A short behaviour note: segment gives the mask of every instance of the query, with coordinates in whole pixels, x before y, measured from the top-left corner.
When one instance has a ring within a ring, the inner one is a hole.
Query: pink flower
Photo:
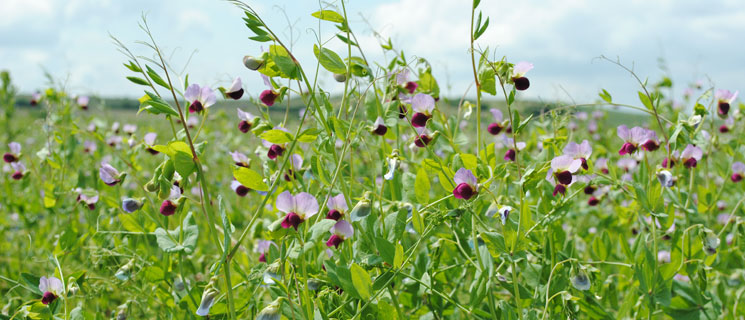
[[[76,201],[79,203],[83,203],[89,210],[95,210],[95,205],[99,199],[98,191],[87,189],[84,190],[80,188],[77,188],[72,191],[78,193]]]
[[[732,171],[733,173],[731,177],[731,180],[736,183],[742,180],[745,176],[745,164],[741,162],[734,162],[732,165]]]
[[[696,167],[698,161],[700,161],[703,155],[702,149],[698,147],[688,144],[681,154],[681,159],[685,167],[690,169]]]
[[[239,182],[235,180],[232,180],[231,183],[230,187],[238,196],[243,197],[247,195],[250,190],[248,187],[244,186]]]
[[[287,173],[285,174],[284,179],[287,181],[291,181],[291,180],[296,178],[297,177],[297,173],[302,169],[303,161],[303,157],[298,154],[293,154],[290,158],[290,162],[291,168],[289,168]]]
[[[276,197],[276,206],[279,211],[286,213],[286,215],[281,224],[282,228],[288,228],[292,227],[296,230],[301,223],[318,212],[319,208],[317,200],[310,194],[305,192],[302,192],[294,196],[289,191],[285,191]]]
[[[617,135],[625,142],[619,151],[619,155],[633,154],[642,143],[645,150],[651,151],[655,150],[659,147],[655,131],[645,129],[640,127],[635,127],[629,130],[626,125],[617,126]]]
[[[339,221],[344,215],[348,211],[348,206],[346,202],[343,193],[329,199],[327,203],[328,212],[325,219],[329,219]]]
[[[587,140],[583,140],[581,144],[578,144],[574,142],[570,142],[565,146],[564,150],[564,154],[568,155],[575,159],[578,159],[582,161],[582,168],[586,170],[589,168],[587,162],[587,158],[589,158],[592,153],[592,148]]]
[[[247,133],[252,127],[256,117],[250,113],[244,111],[239,108],[237,108],[237,114],[240,121],[238,125],[238,129],[243,133]]]
[[[561,155],[552,159],[551,164],[551,168],[548,170],[546,179],[554,183],[558,181],[555,187],[553,194],[555,196],[560,193],[564,194],[566,190],[566,187],[572,183],[573,179],[572,173],[576,172],[582,165],[582,161],[578,159],[574,159],[572,156],[566,155]]]
[[[268,106],[272,106],[275,102],[275,100],[279,97],[278,93],[274,91],[274,88],[269,78],[265,74],[261,74],[264,84],[269,88],[261,92],[259,98],[261,102]]]
[[[422,93],[420,93],[415,95],[412,99],[411,103],[412,109],[415,112],[412,117],[411,122],[414,127],[424,127],[429,119],[431,118],[435,105],[435,100],[429,95]]]
[[[330,232],[332,235],[329,239],[326,244],[329,247],[333,247],[337,248],[342,242],[353,237],[354,231],[353,227],[350,223],[345,220],[339,220],[335,225],[331,227]]]
[[[422,127],[418,127],[420,128],[416,128],[417,134],[415,138],[414,143],[417,147],[422,148],[426,147],[432,140],[432,138],[429,134],[429,132],[426,128]]]
[[[532,63],[526,62],[519,62],[514,65],[512,75],[512,80],[516,89],[521,91],[525,90],[529,88],[530,84],[529,80],[524,75],[534,67]]]
[[[272,245],[276,248],[278,248],[276,244],[273,241],[269,240],[259,240],[256,245],[254,252],[258,253],[260,254],[259,261],[262,262],[266,263],[267,262],[265,253],[269,252]]]
[[[372,133],[379,136],[383,136],[387,133],[387,129],[388,129],[384,122],[384,119],[381,117],[377,117],[375,122],[373,124],[372,128]]]
[[[454,198],[468,200],[478,193],[478,180],[470,170],[464,168],[460,168],[456,173],[454,177],[454,181],[456,186],[453,192]]]
[[[3,156],[3,160],[7,163],[11,163],[15,162],[19,160],[21,156],[21,146],[19,143],[15,142],[11,142],[8,144],[9,150],[9,152],[6,152]]]
[[[42,276],[38,287],[41,292],[43,292],[42,301],[43,305],[47,305],[54,301],[56,298],[64,293],[64,288],[61,280],[53,276],[49,277]]]
[[[76,100],[77,104],[82,108],[80,109],[86,110],[88,109],[89,99],[89,97],[87,96],[79,96]]]
[[[730,105],[736,98],[738,94],[738,90],[733,93],[728,90],[720,90],[715,91],[715,97],[718,102],[718,106],[717,110],[718,114],[721,118],[726,118],[730,109]]]
[[[492,108],[490,111],[494,117],[495,120],[496,121],[488,125],[487,130],[490,134],[494,135],[498,135],[504,128],[502,124],[503,120],[503,116],[502,112],[498,109]]]
[[[110,186],[114,186],[119,183],[122,179],[122,174],[118,172],[119,171],[107,163],[102,163],[99,169],[99,175],[102,181],[106,184]]]
[[[217,98],[212,89],[206,86],[201,88],[199,84],[192,84],[187,87],[185,91],[184,96],[190,103],[189,110],[190,113],[199,113],[216,103]]]
[[[169,216],[174,215],[180,204],[182,193],[181,188],[177,185],[172,185],[170,193],[169,198],[163,201],[159,210],[160,213],[165,216]]]
[[[232,152],[229,152],[235,165],[238,166],[248,168],[250,165],[251,160],[244,154],[240,152],[236,151]]]
[[[244,90],[242,87],[242,82],[240,77],[236,77],[232,83],[230,88],[229,89],[225,91],[225,95],[231,98],[232,99],[237,100],[241,98],[244,92]]]
[[[285,148],[284,144],[280,145],[271,143],[271,142],[264,140],[263,139],[262,143],[264,146],[268,148],[267,157],[272,160],[274,160],[280,156],[282,156],[284,152]],[[286,128],[282,127],[274,127],[273,129],[284,131],[289,133],[289,132]]]

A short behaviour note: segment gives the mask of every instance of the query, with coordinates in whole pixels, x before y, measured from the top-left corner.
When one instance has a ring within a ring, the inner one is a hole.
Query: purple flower
[[[396,74],[396,81],[397,85],[402,86],[409,94],[413,94],[418,87],[417,83],[412,81],[408,81],[410,71],[409,69],[405,69],[400,72]]]
[[[717,110],[718,114],[721,118],[726,118],[730,109],[730,105],[736,98],[738,94],[738,90],[733,93],[728,90],[720,90],[715,91],[715,97],[718,102],[718,106]]]
[[[249,188],[243,185],[239,182],[235,180],[232,180],[231,183],[230,187],[238,196],[243,197],[247,195],[250,190]]]
[[[372,134],[373,133],[379,136],[384,136],[387,132],[387,127],[384,122],[384,119],[381,117],[377,117],[376,121],[373,124]]]
[[[42,276],[40,279],[39,287],[38,287],[41,292],[43,292],[42,303],[45,305],[47,305],[54,301],[56,298],[64,293],[64,288],[61,280],[53,276],[49,277]]]
[[[155,144],[155,139],[157,138],[157,134],[153,132],[148,132],[150,133],[145,134],[143,138],[144,143],[147,147],[146,151],[152,155],[156,155],[160,153],[151,147]]]
[[[515,161],[517,151],[524,149],[526,146],[526,142],[521,142],[513,143],[514,140],[506,135],[504,135],[502,140],[501,145],[499,143],[495,143],[495,147],[498,148],[505,146],[509,149],[505,153],[504,157],[503,157],[505,161]],[[515,144],[517,146],[517,150],[514,149]]]
[[[298,154],[293,154],[290,158],[290,160],[291,168],[289,168],[287,173],[285,174],[284,179],[289,182],[290,181],[296,178],[297,178],[297,173],[302,169],[303,161],[303,157]]]
[[[572,183],[573,179],[572,173],[576,172],[582,165],[582,161],[578,159],[574,159],[572,156],[566,155],[561,155],[552,159],[551,164],[551,168],[548,170],[546,179],[551,182],[556,184],[553,194],[555,196],[560,193],[564,194],[566,190],[566,187]]]
[[[119,171],[107,163],[102,163],[99,169],[99,175],[102,181],[106,184],[110,186],[114,186],[120,182],[121,182],[122,176]]]
[[[565,146],[564,150],[564,154],[571,156],[572,158],[581,160],[581,164],[582,168],[586,170],[589,168],[587,162],[587,158],[589,158],[592,153],[592,148],[587,140],[583,140],[581,144],[578,144],[574,142],[570,142]]]
[[[636,160],[635,159],[627,158],[622,158],[617,161],[617,166],[622,169],[626,172],[633,171],[631,170],[635,169],[638,164]]]
[[[331,227],[330,232],[332,235],[326,243],[327,247],[333,247],[337,248],[344,240],[352,238],[354,230],[351,224],[345,220],[339,220],[335,225]]]
[[[454,198],[468,200],[478,193],[478,180],[470,170],[463,168],[461,168],[455,173],[454,180],[456,186],[453,192]]]
[[[607,165],[608,158],[598,158],[595,162],[595,168],[605,174],[608,174],[609,172]]]
[[[417,134],[415,138],[414,143],[417,147],[422,148],[426,147],[432,140],[432,137],[427,133],[429,132],[426,128],[422,127],[418,127],[420,128],[416,128]]]
[[[213,90],[206,86],[201,87],[197,84],[190,84],[186,89],[184,96],[190,103],[189,110],[190,113],[201,113],[205,109],[215,104],[217,99],[216,95],[214,94]]]
[[[348,209],[348,206],[346,202],[343,193],[329,199],[327,203],[328,212],[325,219],[329,219],[338,221],[344,216]]]
[[[665,157],[660,165],[664,168],[672,168],[680,159],[680,154],[678,150],[676,150],[672,152],[671,151],[670,158],[666,157]]]
[[[237,108],[237,114],[240,121],[238,125],[238,129],[243,133],[247,133],[252,127],[256,117],[250,113],[244,111],[239,108]]]
[[[230,89],[226,90],[225,95],[231,98],[232,99],[237,100],[241,98],[244,93],[244,89],[242,87],[242,82],[240,77],[236,77],[232,83]]]
[[[209,313],[209,311],[214,304],[217,297],[219,293],[217,286],[218,278],[215,276],[213,276],[208,284],[205,288],[203,292],[200,304],[196,312],[197,315],[202,316],[207,316]]]
[[[310,193],[302,192],[294,196],[289,191],[285,191],[276,197],[276,206],[279,211],[286,213],[281,225],[284,228],[288,228],[292,227],[296,230],[301,223],[318,212],[319,208],[318,202]]]
[[[136,132],[137,126],[132,124],[126,124],[122,126],[122,131],[130,136]]]
[[[617,133],[618,137],[625,141],[619,152],[619,155],[633,154],[637,150],[639,145],[647,141],[649,136],[649,134],[646,129],[639,127],[634,127],[630,129],[625,125],[621,125],[617,127]]]
[[[671,254],[669,251],[665,250],[659,250],[657,254],[657,259],[659,263],[663,264],[670,263],[671,261]]]
[[[126,198],[122,200],[122,210],[128,213],[132,213],[138,210],[142,207],[142,202],[131,198]]]
[[[745,164],[741,162],[734,162],[732,165],[732,171],[733,173],[731,177],[731,180],[736,183],[742,180],[745,176]]]
[[[251,160],[244,154],[240,152],[236,151],[232,152],[229,152],[235,165],[238,166],[248,168],[250,165]]]
[[[15,162],[19,160],[21,156],[21,146],[19,143],[15,142],[11,142],[8,144],[9,150],[9,152],[4,153],[3,160],[7,163],[11,163]]]
[[[487,130],[490,134],[494,135],[498,135],[504,128],[502,124],[503,120],[503,116],[502,112],[498,109],[493,108],[489,110],[492,114],[495,120],[496,121],[488,125]]]
[[[82,108],[80,109],[86,110],[88,109],[89,99],[89,97],[87,96],[79,96],[76,100],[77,104]]]
[[[415,95],[412,99],[411,104],[412,109],[414,113],[412,117],[411,122],[414,127],[424,127],[429,119],[431,118],[435,105],[435,100],[429,95],[422,93],[420,93]]]
[[[165,216],[169,216],[174,215],[180,204],[182,193],[181,188],[177,185],[172,185],[170,193],[169,198],[163,201],[159,210],[160,213]]]
[[[271,246],[274,245],[276,249],[277,247],[278,249],[277,244],[270,240],[259,240],[256,245],[254,252],[258,253],[260,254],[259,261],[262,262],[266,263],[267,262],[266,257],[266,253],[270,251]]]
[[[523,62],[519,62],[513,66],[512,77],[512,82],[514,83],[515,89],[522,91],[528,89],[530,85],[529,79],[524,76],[529,71],[534,67],[532,63],[527,62]]]
[[[42,97],[41,93],[37,91],[38,92],[34,92],[31,97],[30,102],[31,105],[34,106],[40,102]]]
[[[285,149],[284,145],[282,145],[274,144],[268,141],[264,140],[263,139],[262,144],[269,149],[267,153],[267,157],[272,160],[274,160],[279,157],[283,155]],[[283,127],[274,127],[274,129],[284,131],[289,133],[289,131]]]
[[[696,167],[698,161],[700,161],[703,155],[702,149],[701,148],[688,144],[681,154],[681,159],[685,167],[690,169]]]
[[[272,106],[275,102],[279,95],[278,93],[274,91],[274,87],[272,86],[271,82],[267,76],[263,74],[261,74],[264,84],[270,89],[267,89],[261,92],[259,97],[261,102],[263,103],[267,106]]]
[[[76,201],[79,203],[83,203],[89,210],[94,210],[97,202],[99,198],[98,191],[88,189],[84,190],[80,188],[77,188],[72,191],[78,193]]]

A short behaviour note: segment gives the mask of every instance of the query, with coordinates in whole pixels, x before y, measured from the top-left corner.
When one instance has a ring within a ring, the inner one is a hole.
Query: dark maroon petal
[[[18,160],[16,156],[10,153],[6,153],[3,155],[3,159],[6,163],[10,163],[15,162]]]
[[[476,193],[476,192],[469,184],[465,183],[460,183],[453,191],[454,198],[468,200],[473,197]]]
[[[410,94],[414,93],[417,88],[418,88],[418,84],[416,82],[410,81],[406,83],[405,88],[409,93]]]
[[[244,91],[242,88],[236,91],[226,93],[227,96],[235,100],[237,100],[241,98],[244,93]]]
[[[169,200],[164,200],[160,208],[160,213],[165,216],[170,216],[174,214],[177,208],[177,207],[173,202]]]
[[[725,125],[721,125],[719,128],[720,133],[725,133],[729,132],[729,128]]]
[[[566,187],[565,186],[561,184],[557,184],[553,192],[553,196],[557,196],[555,195],[560,194],[564,195],[566,191]]]
[[[381,136],[385,135],[387,132],[387,128],[385,125],[381,124],[377,126],[373,131],[374,134]]]
[[[11,175],[12,179],[16,180],[20,180],[24,176],[22,172],[18,171],[16,171]]]
[[[623,155],[630,154],[636,151],[637,147],[631,143],[627,142],[625,143],[624,143],[619,151],[619,155]]]
[[[401,103],[399,106],[399,118],[401,119],[405,118],[408,111],[405,105]]]
[[[423,134],[421,135],[415,139],[415,145],[418,147],[423,148],[431,142],[431,137],[430,137],[427,135]]]
[[[605,174],[609,174],[609,170],[606,168],[602,168],[601,171],[602,172]]]
[[[248,121],[244,120],[243,120],[238,123],[238,128],[242,133],[246,133],[251,129],[252,125]]]
[[[47,305],[53,302],[57,297],[54,293],[47,291],[43,293],[42,302],[45,305]]]
[[[743,178],[743,176],[741,174],[735,173],[731,175],[731,180],[736,183],[742,180]]]
[[[262,253],[259,258],[259,261],[262,262],[266,263],[267,262],[266,258],[265,253]]]
[[[335,209],[331,209],[327,214],[326,219],[330,219],[333,220],[338,221],[341,219],[342,215],[343,214],[339,211]]]
[[[296,230],[297,230],[299,225],[304,221],[297,213],[291,212],[286,215],[281,224],[282,227],[286,229],[292,227]]]
[[[689,169],[691,168],[695,168],[697,165],[697,160],[693,158],[689,158],[684,162],[684,166]]]
[[[326,243],[326,244],[328,247],[332,247],[332,246],[336,248],[345,240],[339,236],[334,234],[335,235],[332,235]]]
[[[730,105],[729,103],[720,101],[718,104],[718,114],[723,118],[725,118],[727,115],[730,109]]]
[[[260,95],[260,99],[264,104],[268,106],[272,106],[278,96],[274,91],[268,89],[263,91],[262,91]]]
[[[93,203],[89,204],[87,204],[88,209],[92,211],[93,210],[95,210],[95,204]]]
[[[580,158],[581,162],[582,160],[582,165],[581,165],[584,170],[588,170],[589,168],[586,158]]]
[[[512,127],[510,126],[508,126],[505,131],[507,134],[512,134]]]
[[[417,127],[422,127],[426,126],[426,124],[430,117],[426,114],[417,112],[412,117],[412,126]]]
[[[654,151],[658,149],[659,148],[659,144],[656,142],[652,140],[647,140],[642,146],[644,150],[649,151]]]
[[[284,149],[282,146],[274,144],[269,149],[268,154],[267,154],[269,158],[273,160],[282,155],[284,151]]]
[[[488,125],[487,130],[490,134],[494,135],[498,135],[501,131],[504,128],[497,123],[492,123]]]
[[[504,160],[507,161],[515,161],[516,157],[516,152],[514,149],[510,149],[508,150],[507,150],[504,156]]]
[[[159,154],[159,151],[157,151],[151,148],[147,148],[146,151],[152,155],[156,155]]]
[[[528,89],[530,85],[528,78],[524,77],[517,77],[519,78],[514,78],[512,79],[515,85],[515,89],[522,91]]]
[[[555,173],[555,175],[560,184],[567,185],[571,184],[572,180],[572,176],[571,172],[567,171],[561,171],[563,172]]]
[[[236,194],[239,196],[243,197],[247,195],[250,190],[249,188],[242,185],[239,185],[235,190]]]
[[[588,201],[588,205],[592,206],[596,206],[599,202],[599,199],[595,198],[597,197],[592,196]]]
[[[192,113],[198,113],[204,110],[202,103],[198,100],[195,100],[189,107],[189,112]]]
[[[587,185],[584,189],[584,193],[588,195],[592,195],[596,189],[596,188],[591,185]]]

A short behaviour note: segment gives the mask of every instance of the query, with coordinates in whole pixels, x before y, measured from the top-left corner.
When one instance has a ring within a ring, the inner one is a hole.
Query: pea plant
[[[532,64],[483,47],[499,40],[482,38],[490,23],[478,0],[463,9],[471,12],[468,55],[473,74],[472,90],[456,101],[443,96],[427,59],[406,54],[390,40],[377,36],[385,57],[382,61],[369,61],[349,23],[345,0],[323,6],[311,15],[337,31],[328,40],[318,36],[312,49],[316,60],[300,62],[287,42],[247,3],[230,0],[243,13],[252,52],[236,64],[234,81],[218,86],[176,70],[144,16],[139,24],[145,40],[132,47],[111,36],[116,49],[123,53],[126,78],[143,89],[136,117],[112,113],[103,100],[69,95],[64,84],[50,76],[47,88],[31,95],[29,109],[14,108],[18,96],[8,73],[1,74],[0,99],[5,136],[0,228],[6,240],[0,246],[0,319],[560,319],[614,319],[625,318],[736,319],[742,316],[745,229],[742,208],[745,171],[741,104],[736,103],[737,93],[698,81],[677,96],[669,76],[652,82],[618,59],[598,58],[617,67],[638,83],[638,104],[619,103],[604,89],[594,103],[543,103],[531,110],[521,93],[529,89]],[[318,78],[330,75],[344,87],[341,93],[323,89]],[[245,87],[240,77],[262,78],[264,87]],[[329,42],[346,47],[342,53],[329,49]]]

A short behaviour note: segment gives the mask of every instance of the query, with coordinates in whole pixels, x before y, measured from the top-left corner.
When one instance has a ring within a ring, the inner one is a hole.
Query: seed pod
[[[334,74],[333,76],[336,81],[339,82],[343,83],[344,82],[347,80],[346,75],[347,74]]]

